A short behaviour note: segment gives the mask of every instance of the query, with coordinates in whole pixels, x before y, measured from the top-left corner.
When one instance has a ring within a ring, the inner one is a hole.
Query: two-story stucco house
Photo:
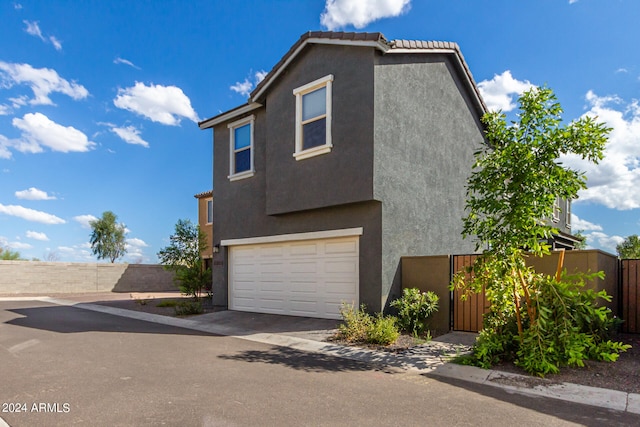
[[[458,46],[451,42],[389,41],[380,33],[310,32],[302,35],[251,94],[247,103],[199,123],[200,129],[214,129],[214,219],[215,227],[213,269],[214,303],[236,310],[339,319],[340,302],[365,303],[370,310],[383,310],[400,292],[400,256],[474,252],[474,242],[461,236],[466,184],[475,152],[483,141],[483,127],[480,120],[486,108]]]
[[[193,196],[198,200],[198,224],[200,228],[206,235],[206,243],[207,247],[203,250],[201,250],[202,265],[203,269],[212,268],[213,252],[213,192],[211,189],[210,191],[199,193]]]

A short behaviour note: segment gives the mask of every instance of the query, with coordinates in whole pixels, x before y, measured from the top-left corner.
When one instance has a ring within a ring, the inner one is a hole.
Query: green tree
[[[121,223],[117,223],[117,217],[112,211],[105,211],[100,218],[89,222],[92,229],[92,233],[90,237],[92,252],[99,259],[109,259],[112,264],[126,253],[125,235],[126,231],[125,225]]]
[[[170,236],[170,245],[160,250],[157,255],[161,263],[168,270],[175,272],[175,278],[178,283],[180,289],[183,294],[192,296],[197,300],[202,291],[211,280],[211,269],[203,269],[202,259],[200,254],[207,249],[207,236],[198,225],[194,225],[190,220],[178,220],[175,226],[175,230],[174,234]]]
[[[611,319],[603,309],[595,306],[596,298],[607,298],[606,293],[579,294],[578,290],[584,283],[582,277],[572,281],[559,277],[542,276],[525,264],[527,255],[542,256],[551,252],[546,240],[559,232],[550,223],[556,198],[575,199],[579,190],[587,187],[584,173],[564,167],[559,161],[560,155],[572,155],[596,163],[602,159],[609,129],[591,117],[585,116],[566,125],[562,124],[561,107],[552,91],[544,87],[529,90],[520,96],[518,121],[508,124],[504,113],[488,112],[482,119],[486,127],[486,145],[475,153],[476,158],[467,188],[467,216],[464,220],[463,235],[477,237],[477,249],[486,248],[467,273],[473,273],[469,281],[463,273],[456,276],[452,285],[470,292],[480,292],[484,288],[491,307],[474,351],[480,365],[489,366],[497,361],[511,358],[527,370],[541,375],[557,371],[558,365],[569,364],[580,365],[584,359],[594,355],[600,359],[615,358],[611,353],[620,350],[620,345],[599,347],[601,357],[593,350],[606,339],[598,333],[611,326]],[[585,333],[582,322],[590,316],[600,319],[602,328],[594,333]],[[584,316],[570,316],[566,310],[577,307],[587,307]],[[566,316],[551,316],[562,311]],[[577,300],[587,298],[580,304]]]
[[[12,251],[9,247],[4,248],[0,247],[0,260],[21,260],[20,255],[20,253],[16,251]]]
[[[583,250],[587,248],[587,239],[585,235],[584,234],[583,230],[578,230],[574,235],[574,237],[578,238],[580,240],[573,246],[578,250]]]
[[[629,236],[621,243],[616,246],[616,248],[618,255],[621,259],[640,259],[640,238],[635,234]]]

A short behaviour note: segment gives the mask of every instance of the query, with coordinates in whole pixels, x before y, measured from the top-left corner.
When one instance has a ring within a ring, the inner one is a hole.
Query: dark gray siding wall
[[[473,152],[484,142],[477,115],[472,113],[467,93],[459,91],[464,87],[457,79],[457,72],[444,56],[411,54],[411,59],[425,62],[402,64],[402,54],[389,54],[381,57],[375,68],[375,108],[374,131],[375,144],[374,173],[374,197],[382,202],[382,306],[400,294],[400,256],[433,255],[474,252],[475,246],[471,239],[463,240],[461,235],[464,212],[466,184],[473,161]]]
[[[312,45],[306,48],[269,89],[266,99],[267,120],[266,183],[266,214],[279,214],[371,200],[373,192],[373,61],[374,49],[342,46]],[[293,156],[295,149],[295,97],[292,90],[330,74],[334,76],[332,95],[332,140],[333,148],[330,153],[298,161]]]
[[[375,310],[380,310],[381,268],[381,204],[371,199],[372,187],[373,153],[361,147],[366,144],[372,145],[372,129],[362,130],[363,125],[350,123],[352,127],[360,131],[348,138],[337,137],[348,126],[337,117],[344,114],[351,120],[356,120],[335,104],[347,102],[339,91],[355,89],[345,83],[347,76],[338,63],[321,69],[293,69],[270,91],[265,107],[248,114],[255,114],[254,143],[255,176],[237,181],[229,182],[229,132],[226,122],[214,127],[214,246],[222,240],[363,227],[363,234],[360,238],[360,302]],[[330,73],[334,73],[334,149],[331,153],[298,162],[293,158],[294,146],[293,126],[295,119],[293,89]],[[222,247],[213,257],[213,292],[215,305],[228,306],[228,249]],[[368,104],[371,129],[373,108]],[[268,202],[274,206],[270,212],[267,208]],[[299,75],[293,82],[290,75]],[[279,202],[285,207],[276,209]],[[276,130],[282,128],[282,137]],[[370,75],[373,69],[369,63]],[[312,61],[316,57],[304,59]]]

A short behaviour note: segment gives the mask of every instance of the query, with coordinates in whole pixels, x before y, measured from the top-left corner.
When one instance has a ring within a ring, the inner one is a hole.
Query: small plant
[[[161,308],[168,307],[176,307],[176,306],[179,302],[175,300],[164,300],[166,301],[162,301],[157,304],[156,307],[163,307]]]
[[[399,335],[398,329],[396,325],[397,319],[392,316],[383,316],[380,312],[376,316],[372,316],[366,312],[366,307],[363,303],[358,310],[353,305],[347,304],[343,304],[340,310],[343,321],[338,327],[337,338],[352,343],[364,343],[385,345],[389,345],[396,341]]]
[[[379,312],[373,320],[366,332],[366,342],[372,344],[389,345],[395,342],[398,338],[400,334],[396,325],[397,321],[397,318],[390,316],[384,316]]]
[[[371,316],[366,311],[366,307],[363,303],[358,310],[352,305],[343,303],[340,310],[343,321],[338,328],[338,338],[350,342],[363,342],[366,340],[367,330],[369,329],[372,322]]]
[[[143,306],[147,304],[147,300],[145,299],[134,299],[134,301],[135,303],[140,305]]]
[[[177,303],[174,308],[176,316],[183,316],[199,314],[203,313],[204,309],[200,301],[183,301]]]
[[[433,291],[423,292],[416,288],[404,288],[402,297],[391,302],[391,306],[398,310],[398,323],[401,329],[412,334],[417,337],[423,335],[427,330],[429,317],[436,313],[438,308],[439,297]]]

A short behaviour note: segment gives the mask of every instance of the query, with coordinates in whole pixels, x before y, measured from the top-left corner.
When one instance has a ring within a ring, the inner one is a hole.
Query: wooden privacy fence
[[[623,332],[632,333],[640,333],[640,306],[639,302],[640,298],[640,259],[626,259],[621,261],[621,302],[620,317],[625,321],[622,326]]]
[[[469,294],[466,298],[463,299],[463,292],[457,289],[453,290],[453,330],[460,331],[477,332],[482,329],[483,321],[483,316],[489,309],[489,304],[484,292],[480,293]],[[452,273],[454,274],[473,264],[479,255],[454,255],[451,260],[452,264]],[[471,276],[468,272],[465,275],[467,279]]]
[[[402,288],[416,287],[423,291],[433,290],[439,295],[441,303],[438,318],[433,321],[441,331],[446,328],[461,331],[478,332],[482,327],[483,314],[488,311],[489,305],[484,294],[469,295],[463,302],[460,291],[449,292],[448,287],[454,274],[473,264],[478,254],[466,255],[402,257]],[[640,333],[640,260],[625,260],[621,263],[615,256],[598,250],[581,250],[565,252],[564,267],[568,273],[582,272],[586,273],[602,271],[606,274],[604,279],[596,279],[586,284],[586,288],[597,290],[606,290],[607,294],[612,296],[612,301],[606,304],[615,314],[624,320],[623,332]],[[555,252],[542,258],[531,257],[526,261],[538,272],[550,275],[555,275],[558,262],[559,252]]]

